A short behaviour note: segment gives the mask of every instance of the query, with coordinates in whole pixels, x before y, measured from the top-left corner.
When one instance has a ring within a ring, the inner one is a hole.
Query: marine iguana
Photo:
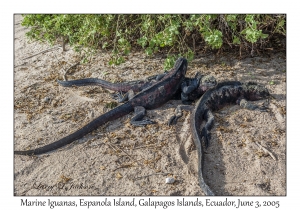
[[[14,151],[14,154],[23,155],[35,155],[45,153],[57,149],[66,145],[84,136],[92,131],[96,129],[100,126],[108,122],[119,118],[135,110],[135,115],[131,120],[131,124],[136,125],[144,125],[154,123],[150,120],[141,120],[145,114],[145,109],[154,109],[162,105],[171,99],[177,91],[185,77],[187,69],[187,60],[184,58],[179,58],[176,62],[174,68],[170,71],[159,81],[153,84],[149,87],[143,90],[136,95],[130,100],[123,104],[105,113],[92,121],[83,127],[71,134],[59,140],[45,146],[31,150],[23,151]]]
[[[143,80],[138,80],[119,83],[111,83],[107,81],[101,79],[93,78],[88,78],[76,80],[66,81],[56,80],[62,87],[82,86],[96,85],[111,90],[121,92],[127,92],[122,98],[118,93],[118,102],[123,102],[133,97],[135,93],[139,92],[155,83],[163,78],[167,74],[165,73],[151,76]],[[212,76],[208,75],[204,76],[197,72],[194,78],[190,78],[186,77],[181,84],[181,88],[177,91],[173,98],[177,100],[181,99],[184,104],[189,104],[202,96],[205,91],[210,88],[216,85],[216,79]]]
[[[269,96],[268,90],[264,87],[257,84],[253,82],[248,82],[243,84],[237,81],[230,81],[228,82],[222,82],[215,86],[214,88],[207,90],[197,102],[194,107],[190,117],[190,122],[191,130],[194,142],[197,149],[198,157],[198,174],[199,184],[205,195],[214,195],[210,188],[206,185],[202,175],[202,167],[203,163],[201,138],[204,137],[205,144],[206,148],[209,144],[210,136],[209,130],[213,127],[214,117],[212,111],[220,109],[227,105],[232,104],[237,104],[244,108],[252,110],[266,111],[266,107],[260,107],[250,103],[246,100],[252,100],[250,101],[259,100],[265,98]],[[203,121],[206,122],[201,131],[200,127]]]

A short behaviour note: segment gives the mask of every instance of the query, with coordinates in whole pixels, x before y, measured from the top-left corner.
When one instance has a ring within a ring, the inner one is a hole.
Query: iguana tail
[[[136,81],[121,83],[112,83],[101,79],[93,78],[87,78],[83,79],[79,79],[77,80],[65,81],[57,80],[57,81],[60,85],[64,87],[81,86],[87,86],[94,85],[103,87],[103,88],[115,91],[121,91],[126,92],[130,90],[131,89],[135,92],[139,92],[140,90],[140,86],[146,85],[146,82],[144,81]]]
[[[14,154],[21,155],[36,155],[46,153],[62,147],[80,138],[81,138],[90,132],[96,129],[100,126],[103,125],[109,121],[117,119],[128,114],[133,111],[133,107],[130,103],[126,103],[124,104],[119,106],[115,108],[100,116],[73,133],[59,140],[45,146],[31,150],[19,151],[14,151]]]

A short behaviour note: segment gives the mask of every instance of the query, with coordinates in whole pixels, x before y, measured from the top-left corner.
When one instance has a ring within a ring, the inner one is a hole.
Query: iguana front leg
[[[131,125],[138,126],[143,126],[149,124],[155,124],[156,122],[149,119],[146,119],[142,120],[143,118],[146,114],[146,109],[144,107],[140,106],[136,106],[135,108],[134,106],[134,111],[135,115],[131,118],[131,122],[130,120]]]
[[[263,112],[265,112],[269,109],[267,107],[263,106],[258,106],[254,104],[248,102],[245,98],[242,97],[238,99],[236,103],[243,108],[251,110],[257,110]]]
[[[213,125],[214,121],[214,116],[210,110],[209,110],[204,114],[203,118],[205,121],[206,122],[202,129],[201,133],[201,137],[202,135],[204,137],[205,147],[208,148],[209,144],[209,139],[210,141],[211,137],[210,131]],[[175,125],[180,117],[182,117],[182,110],[190,111],[190,112],[192,111],[194,107],[191,105],[180,105],[176,107],[175,111],[175,115],[174,115],[169,119],[168,123],[169,127],[171,125]]]
[[[169,127],[170,125],[174,125],[176,124],[178,119],[183,116],[182,110],[190,111],[191,112],[193,108],[193,106],[191,105],[178,105],[175,110],[175,115],[174,115],[171,117],[170,118],[168,122]]]
[[[204,138],[204,141],[207,149],[208,145],[209,147],[210,134],[209,130],[212,128],[214,121],[214,116],[210,110],[208,110],[203,117],[206,122],[203,128],[202,129],[201,134]],[[174,115],[169,119],[168,123],[169,127],[170,125],[174,125],[176,124],[178,119],[183,116],[182,110],[184,110],[192,112],[194,106],[190,105],[180,105],[176,107],[175,111],[175,115]]]
[[[214,121],[214,116],[210,110],[208,110],[203,117],[206,122],[203,128],[202,129],[201,134],[204,138],[206,148],[209,146],[210,134],[209,130],[212,128]],[[190,112],[192,111],[194,107],[190,105],[180,105],[176,107],[175,111],[175,115],[174,115],[169,119],[168,124],[169,126],[172,125],[176,124],[178,119],[183,116],[182,111],[183,110],[190,111]]]
[[[199,72],[197,72],[194,78],[187,78],[182,82],[181,87],[181,99],[183,104],[190,104],[194,101],[190,100],[189,95],[190,94],[197,89],[200,83],[201,75],[199,78]]]

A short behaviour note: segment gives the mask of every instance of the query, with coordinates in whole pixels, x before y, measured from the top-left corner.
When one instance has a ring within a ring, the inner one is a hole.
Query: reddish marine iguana
[[[163,78],[166,74],[165,72],[164,74],[160,74],[148,77],[144,80],[138,80],[119,83],[112,83],[101,79],[93,78],[88,78],[76,80],[66,81],[56,80],[62,87],[82,86],[96,85],[111,90],[121,92],[121,94],[117,94],[118,102],[123,102],[133,97],[135,93],[139,92],[155,83]],[[207,75],[208,76],[201,75],[198,71],[194,77],[195,78],[189,78],[185,77],[185,78],[181,84],[181,86],[176,93],[173,98],[177,100],[181,99],[184,104],[189,104],[194,101],[200,98],[206,90],[216,85],[216,80],[213,76]],[[122,92],[126,92],[126,94],[121,98]]]
[[[154,109],[162,105],[171,99],[180,87],[181,84],[185,77],[187,69],[187,60],[184,58],[179,58],[176,62],[174,68],[159,81],[155,83],[148,88],[144,89],[127,102],[111,110],[95,119],[80,129],[73,133],[59,140],[45,146],[31,150],[23,151],[14,151],[14,154],[23,155],[35,155],[45,153],[62,147],[84,136],[92,131],[96,129],[100,126],[108,122],[119,118],[135,110],[135,116],[131,120],[131,124],[136,125],[144,125],[154,123],[150,120],[141,120],[145,114],[145,109]]]

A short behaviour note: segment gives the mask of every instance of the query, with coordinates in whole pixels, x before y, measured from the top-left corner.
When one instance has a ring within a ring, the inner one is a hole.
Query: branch
[[[76,62],[74,65],[70,66],[67,70],[65,70],[63,77],[64,81],[66,81],[66,73],[71,69],[76,66],[80,64],[80,61]]]
[[[265,152],[269,154],[274,160],[278,160],[277,159],[272,152],[271,152],[265,148],[257,142],[255,142],[256,145]]]
[[[61,46],[54,46],[56,47],[49,48],[40,52],[37,53],[28,57],[21,59],[24,60],[25,60],[33,57],[46,52],[51,51],[57,48],[61,48]]]
[[[119,24],[120,13],[118,16],[116,28],[116,32],[114,42],[113,52],[112,50],[113,53],[115,50],[117,37],[117,33]]]
[[[139,177],[134,178],[133,181],[135,181],[135,180],[144,178],[155,175],[164,175],[173,174],[171,173],[153,173],[155,174],[151,174]]]

